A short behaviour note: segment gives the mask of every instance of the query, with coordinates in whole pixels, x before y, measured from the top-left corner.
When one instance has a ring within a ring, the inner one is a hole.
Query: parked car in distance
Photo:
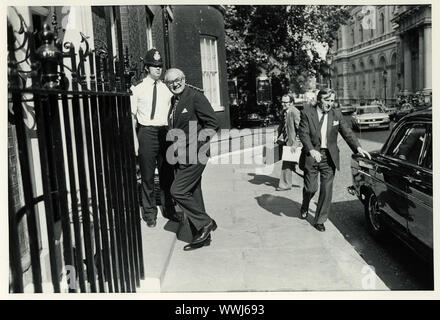
[[[357,107],[355,111],[352,115],[352,128],[356,130],[373,129],[379,128],[390,129],[390,119],[387,113],[380,107],[376,105],[366,105]]]
[[[264,122],[264,118],[260,115],[257,113],[249,113],[244,121],[243,125],[246,126],[252,127],[255,126],[259,126],[263,124]]]
[[[352,155],[351,166],[353,185],[347,189],[351,194],[356,195],[363,204],[367,227],[372,235],[379,238],[388,232],[395,234],[413,249],[420,256],[425,260],[431,262],[433,261],[433,193],[432,160],[432,108],[415,112],[397,123],[380,151],[372,152],[370,160],[357,154]]]
[[[394,120],[397,121],[399,120],[408,114],[413,112],[415,109],[411,104],[407,103],[405,103],[396,111],[395,118]]]
[[[350,114],[352,114],[356,109],[356,107],[352,105],[348,104],[344,104],[340,106],[341,112],[341,113],[345,115]]]

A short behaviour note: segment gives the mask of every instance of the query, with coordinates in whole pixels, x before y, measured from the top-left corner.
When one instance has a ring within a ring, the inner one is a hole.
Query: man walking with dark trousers
[[[201,186],[201,180],[209,155],[209,144],[205,141],[211,138],[219,128],[215,113],[210,103],[201,90],[186,84],[184,73],[179,69],[174,68],[167,70],[164,80],[168,87],[174,95],[168,118],[170,130],[168,139],[178,138],[175,144],[177,151],[167,153],[167,161],[175,162],[175,177],[171,189],[172,196],[181,208],[196,231],[190,244],[185,246],[184,250],[190,250],[210,244],[211,238],[210,233],[217,228],[216,222],[206,213]]]
[[[137,134],[139,147],[138,151],[142,182],[142,187],[141,192],[143,212],[142,218],[144,219],[149,227],[156,227],[157,212],[156,199],[154,189],[154,179],[156,166],[158,168],[160,187],[160,192],[162,211],[164,217],[177,222],[180,222],[182,218],[176,213],[173,200],[170,193],[170,189],[173,178],[173,171],[172,167],[166,160],[166,151],[170,143],[166,141],[166,136],[168,128],[167,117],[171,103],[172,94],[167,87],[160,79],[162,72],[163,61],[158,50],[152,49],[146,53],[144,61],[147,75],[143,80],[132,89],[133,94],[131,98],[132,115],[137,122]]]
[[[301,218],[306,219],[308,215],[309,205],[310,201],[318,189],[318,173],[320,176],[320,190],[314,222],[314,227],[321,232],[325,230],[324,222],[326,221],[330,213],[334,175],[336,169],[340,170],[339,155],[339,150],[337,144],[338,133],[340,133],[354,153],[359,153],[365,157],[371,158],[369,153],[362,149],[357,139],[347,124],[339,109],[332,109],[335,99],[335,92],[330,89],[323,89],[318,92],[316,105],[306,106],[301,113],[301,118],[298,133],[303,146],[299,164],[300,168],[304,171],[304,181],[302,205],[300,210]]]

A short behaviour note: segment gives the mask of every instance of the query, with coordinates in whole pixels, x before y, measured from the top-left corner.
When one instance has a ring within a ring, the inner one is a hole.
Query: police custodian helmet
[[[163,63],[162,58],[158,50],[154,48],[147,51],[147,52],[144,59],[144,63],[146,66],[161,67],[163,66]]]

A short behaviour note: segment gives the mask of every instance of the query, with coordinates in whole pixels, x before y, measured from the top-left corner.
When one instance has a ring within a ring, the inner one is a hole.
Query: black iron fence
[[[15,128],[18,154],[18,164],[21,174],[17,181],[21,186],[24,206],[15,199],[10,163],[9,170],[9,236],[10,292],[23,292],[25,284],[21,247],[27,244],[30,257],[30,272],[34,292],[43,292],[44,271],[42,264],[42,247],[47,246],[51,283],[55,292],[135,292],[144,276],[139,208],[136,184],[136,171],[129,89],[131,75],[126,54],[123,61],[116,61],[107,53],[106,46],[95,50],[90,50],[86,35],[82,35],[81,47],[77,50],[72,43],[63,43],[57,36],[57,29],[52,30],[46,25],[40,35],[29,32],[22,20],[20,30],[16,31],[8,21],[8,74],[9,124]],[[31,131],[25,123],[30,114],[35,118],[35,127]],[[38,142],[38,155],[29,143],[30,135]],[[25,53],[25,58],[17,62],[17,54],[20,50]],[[35,184],[41,184],[43,191],[37,194]],[[37,36],[41,39],[41,46],[34,48]],[[25,63],[31,66],[27,72],[20,66]],[[18,228],[25,219],[26,228]],[[28,239],[24,245],[22,238]]]

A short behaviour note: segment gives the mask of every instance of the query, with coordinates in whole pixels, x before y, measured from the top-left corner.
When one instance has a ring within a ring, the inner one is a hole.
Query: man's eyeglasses
[[[185,78],[176,78],[178,79],[166,81],[165,83],[168,85],[176,85],[182,82]]]

